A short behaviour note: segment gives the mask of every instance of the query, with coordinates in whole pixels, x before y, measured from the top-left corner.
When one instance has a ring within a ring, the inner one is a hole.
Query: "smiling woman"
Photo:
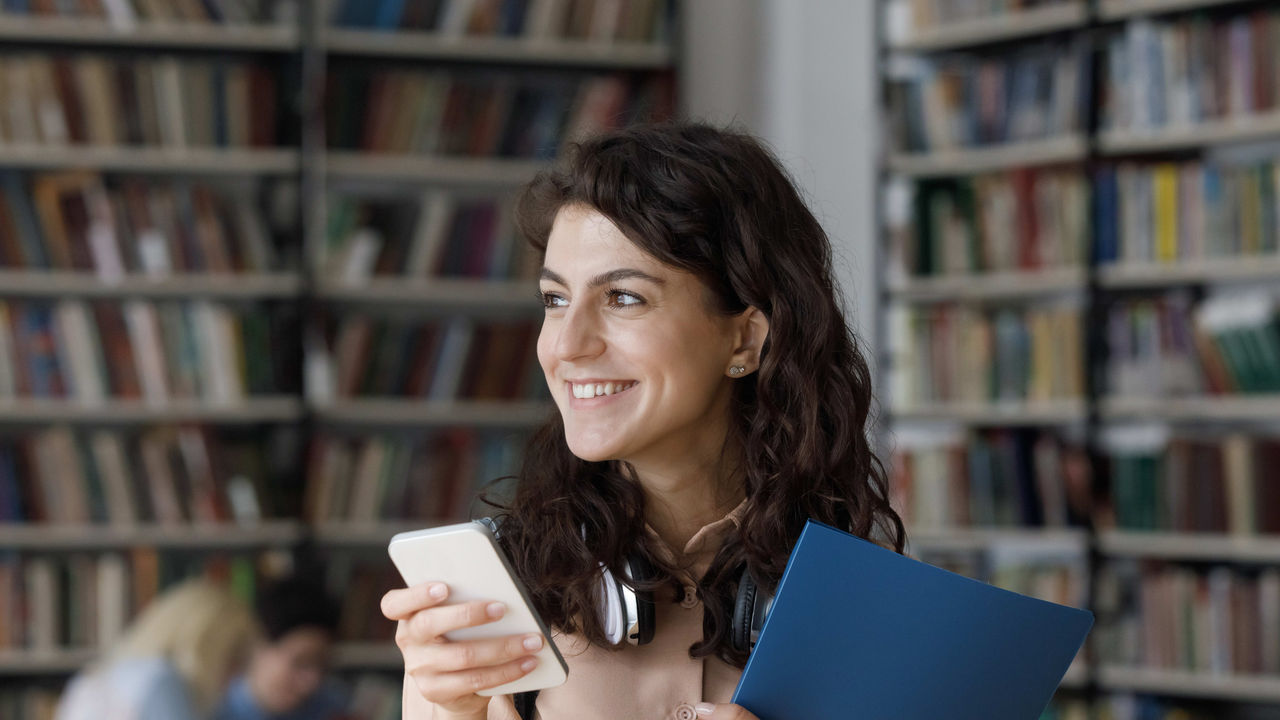
[[[558,411],[528,445],[514,496],[502,512],[502,543],[570,667],[566,684],[542,691],[524,714],[544,718],[752,718],[728,702],[768,603],[806,519],[816,519],[902,551],[903,523],[889,506],[883,469],[869,447],[865,428],[872,397],[867,366],[846,323],[832,277],[830,242],[775,158],[752,136],[696,124],[672,124],[627,129],[581,143],[558,169],[541,175],[524,190],[516,211],[523,234],[544,256],[538,292],[546,309],[537,354]],[[383,612],[401,622],[397,638],[406,660],[405,718],[517,718],[514,698],[474,694],[525,674],[541,639],[449,643],[445,631],[489,621],[479,605],[471,613],[447,609],[447,578],[441,583],[387,593]],[[624,633],[608,623],[602,568],[637,593],[640,617]]]

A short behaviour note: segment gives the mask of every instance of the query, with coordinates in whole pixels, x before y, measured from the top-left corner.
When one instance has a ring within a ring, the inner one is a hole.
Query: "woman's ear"
[[[743,377],[759,369],[761,352],[769,331],[769,321],[763,312],[754,307],[749,307],[735,318],[735,324],[737,329],[735,346],[731,360],[730,367],[726,369],[726,373],[733,378]]]

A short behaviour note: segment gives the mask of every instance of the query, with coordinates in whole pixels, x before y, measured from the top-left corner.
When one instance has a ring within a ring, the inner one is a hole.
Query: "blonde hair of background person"
[[[210,713],[232,678],[241,670],[260,632],[255,618],[249,606],[224,585],[204,578],[195,578],[179,583],[155,598],[125,631],[122,637],[100,661],[90,666],[69,686],[56,716],[57,720],[78,720],[83,717],[114,718],[138,717],[137,697],[127,697],[132,680],[122,680],[120,669],[141,663],[163,663],[182,681],[192,714],[202,717]],[[117,708],[126,715],[114,714]]]

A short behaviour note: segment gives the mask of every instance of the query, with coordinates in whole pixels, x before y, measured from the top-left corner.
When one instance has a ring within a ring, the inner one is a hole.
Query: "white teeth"
[[[631,388],[636,384],[635,382],[625,383],[619,383],[610,382],[606,383],[571,384],[573,396],[582,399],[587,399],[603,395],[610,395],[618,393]]]

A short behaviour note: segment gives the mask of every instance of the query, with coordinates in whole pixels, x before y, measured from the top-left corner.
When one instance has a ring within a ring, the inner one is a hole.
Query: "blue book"
[[[908,720],[1038,720],[1093,624],[1092,613],[1019,595],[908,558],[812,520],[805,527],[786,567],[774,604],[732,700],[764,720],[798,720],[844,718]]]

